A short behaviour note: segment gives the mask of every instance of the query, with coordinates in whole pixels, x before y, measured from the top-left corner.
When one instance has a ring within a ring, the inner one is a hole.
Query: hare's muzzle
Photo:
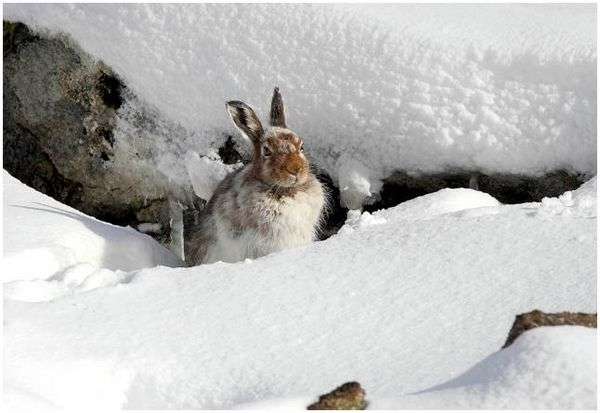
[[[290,156],[287,160],[285,166],[285,170],[289,173],[295,176],[296,176],[303,172],[305,168],[305,164],[304,160],[297,155],[294,154],[294,156]]]

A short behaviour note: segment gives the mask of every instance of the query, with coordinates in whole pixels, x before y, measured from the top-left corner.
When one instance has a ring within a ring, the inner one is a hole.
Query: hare
[[[271,127],[265,130],[252,108],[240,101],[230,101],[226,103],[227,110],[236,127],[253,143],[253,156],[250,163],[228,175],[219,185],[201,214],[198,224],[193,228],[186,244],[186,264],[191,265],[221,261],[234,262],[250,258],[255,258],[288,248],[305,245],[314,240],[320,225],[321,213],[326,201],[323,187],[310,170],[309,162],[304,154],[302,138],[286,127],[283,103],[279,90],[275,88],[271,104],[270,119]]]

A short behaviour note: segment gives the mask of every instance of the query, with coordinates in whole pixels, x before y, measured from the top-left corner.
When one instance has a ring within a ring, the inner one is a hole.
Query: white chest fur
[[[300,192],[293,197],[285,198],[280,201],[274,201],[274,205],[271,206],[274,212],[272,222],[269,226],[270,230],[267,238],[270,238],[274,248],[280,247],[284,248],[307,244],[313,240],[315,235],[323,204],[322,189],[317,182],[317,186],[309,188],[311,192]]]
[[[208,249],[205,263],[220,261],[231,262],[241,261],[246,258],[255,258],[285,249],[305,245],[314,240],[318,226],[324,202],[323,190],[321,184],[316,180],[306,190],[297,192],[293,197],[284,197],[278,200],[268,197],[262,197],[254,198],[252,204],[244,206],[245,211],[240,210],[239,214],[250,213],[260,221],[258,227],[249,227],[238,233],[232,228],[230,219],[217,215],[215,221],[217,231],[216,242]]]

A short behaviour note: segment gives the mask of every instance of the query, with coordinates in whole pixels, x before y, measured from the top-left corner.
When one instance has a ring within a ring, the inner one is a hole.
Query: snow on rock
[[[551,198],[545,197],[542,201],[543,208],[539,211],[541,215],[575,215],[585,217],[596,217],[597,213],[596,207],[597,191],[596,185],[597,177],[595,176],[575,191],[568,191],[556,198]]]
[[[195,141],[203,141],[204,157],[229,135],[238,136],[226,114],[223,103],[231,98],[246,101],[265,119],[272,90],[278,84],[286,101],[288,124],[305,138],[308,154],[337,181],[337,161],[343,155],[371,168],[377,177],[388,176],[395,169],[417,172],[437,172],[457,167],[492,172],[536,174],[563,168],[586,173],[596,173],[596,6],[592,4],[403,5],[113,4],[6,4],[4,18],[21,21],[43,30],[68,32],[87,51],[110,65],[145,102],[188,131]],[[173,165],[192,142],[171,142],[173,156],[157,164],[168,177],[175,175]],[[115,140],[126,139],[125,131],[117,131]]]
[[[219,160],[206,157],[201,157],[197,152],[191,151],[185,155],[185,162],[189,177],[196,195],[205,200],[209,200],[219,184],[227,175],[243,165],[241,163],[234,165],[225,165]]]
[[[358,209],[364,204],[373,199],[373,196],[379,192],[382,186],[382,180],[374,178],[374,173],[362,163],[343,154],[338,160],[337,172],[341,206],[350,209]]]
[[[225,408],[274,399],[293,400],[309,395],[308,400],[349,380],[360,381],[371,401],[408,400],[437,407],[474,405],[499,408],[508,406],[545,407],[593,407],[595,383],[583,386],[585,380],[595,380],[590,369],[593,338],[581,329],[529,331],[507,349],[484,360],[501,347],[516,315],[537,308],[547,312],[568,311],[594,312],[596,307],[596,230],[589,217],[570,215],[541,216],[542,203],[502,206],[484,195],[466,191],[441,191],[418,201],[429,205],[416,220],[402,218],[402,205],[382,213],[386,221],[305,246],[234,264],[218,263],[190,268],[149,268],[117,275],[122,281],[88,291],[75,289],[48,302],[29,303],[21,299],[27,291],[4,296],[4,379],[11,403],[21,406],[42,403],[77,409],[93,406],[104,408]],[[54,223],[56,211],[47,207],[28,218],[16,220],[23,211],[11,206],[25,189],[6,176],[8,195],[5,246],[27,250],[33,262],[40,222]],[[63,276],[67,285],[80,285],[88,268],[81,268]],[[441,389],[413,395],[454,379],[464,390]],[[106,246],[73,239],[64,248],[83,245],[103,251]],[[483,209],[457,210],[452,204],[484,207],[487,213],[467,213]],[[13,277],[20,267],[5,268],[5,277]],[[103,225],[108,234],[128,230]],[[79,219],[61,221],[61,228],[68,228]],[[576,387],[559,400],[568,383]],[[433,394],[453,391],[436,400]],[[118,237],[109,237],[123,251]],[[155,244],[142,244],[137,248],[141,251]],[[482,364],[460,377],[483,359]],[[43,235],[53,234],[50,226]],[[582,359],[590,364],[582,369]]]
[[[141,223],[137,225],[138,232],[139,231],[143,233],[158,233],[162,230],[162,226],[160,224],[156,223]]]
[[[23,300],[29,295],[32,300],[46,299],[67,291],[76,285],[78,289],[88,290],[93,287],[106,284],[111,285],[125,276],[125,272],[158,265],[176,266],[178,262],[174,256],[150,237],[134,230],[105,223],[84,214],[28,187],[3,170],[4,220],[3,280],[5,292]]]

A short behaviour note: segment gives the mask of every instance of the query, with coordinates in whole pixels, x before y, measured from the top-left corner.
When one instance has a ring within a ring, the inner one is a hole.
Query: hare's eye
[[[305,144],[301,143],[299,149],[300,152],[304,152],[304,145]]]
[[[268,146],[264,146],[263,149],[263,155],[266,157],[270,156],[272,153],[272,152],[269,148]]]

